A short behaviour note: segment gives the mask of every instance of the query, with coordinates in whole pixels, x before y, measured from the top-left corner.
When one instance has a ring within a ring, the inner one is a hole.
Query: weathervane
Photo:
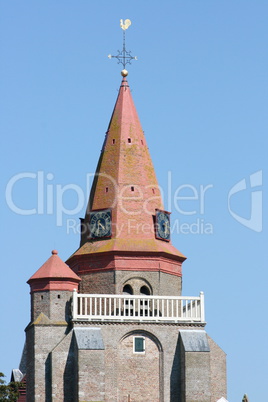
[[[123,32],[123,50],[121,51],[118,50],[118,54],[115,56],[111,55],[108,55],[108,58],[115,58],[118,60],[118,64],[122,64],[123,65],[123,69],[121,72],[122,76],[124,76],[124,77],[128,75],[128,71],[126,70],[126,66],[127,64],[131,64],[131,60],[137,60],[137,57],[131,55],[131,51],[127,51],[125,45],[125,32],[131,24],[131,21],[127,18],[124,22],[122,18],[120,21],[120,27],[122,28]]]

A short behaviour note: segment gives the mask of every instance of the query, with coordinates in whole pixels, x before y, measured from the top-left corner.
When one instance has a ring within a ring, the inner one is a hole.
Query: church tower
[[[123,77],[103,145],[92,186],[85,218],[81,220],[81,237],[80,246],[64,264],[54,250],[51,257],[28,281],[31,288],[31,321],[26,329],[27,401],[39,401],[166,402],[215,402],[226,397],[226,377],[225,354],[205,331],[204,295],[189,297],[182,296],[182,264],[186,257],[172,245],[170,229],[170,213],[165,210],[147,144],[130,91],[125,68],[126,59],[124,63]]]

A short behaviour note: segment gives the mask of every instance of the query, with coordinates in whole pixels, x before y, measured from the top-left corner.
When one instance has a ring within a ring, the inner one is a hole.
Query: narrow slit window
[[[156,189],[152,188],[152,193],[155,194],[155,190]]]
[[[106,194],[107,193],[108,193],[109,190],[107,186],[105,189]]]
[[[112,144],[115,144],[115,139],[112,139]]]
[[[131,143],[131,138],[128,138],[128,143]]]
[[[134,186],[131,186],[131,191],[134,191]]]
[[[141,140],[141,144],[143,145],[143,140]]]

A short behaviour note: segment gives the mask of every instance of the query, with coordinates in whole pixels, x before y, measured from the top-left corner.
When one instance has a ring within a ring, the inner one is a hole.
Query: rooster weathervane
[[[129,27],[131,25],[131,21],[127,18],[124,22],[122,18],[120,21],[120,27],[122,28],[123,32],[123,47],[122,52],[118,50],[118,54],[115,56],[111,55],[108,55],[108,58],[115,58],[118,60],[118,64],[122,64],[123,65],[123,69],[121,72],[122,76],[126,77],[128,75],[128,71],[126,70],[126,66],[127,64],[131,64],[131,60],[137,60],[137,57],[131,55],[131,51],[127,51],[125,45],[125,32]]]

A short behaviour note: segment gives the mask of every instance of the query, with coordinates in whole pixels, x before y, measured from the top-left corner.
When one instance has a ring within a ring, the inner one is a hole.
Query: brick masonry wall
[[[34,330],[34,326],[26,328],[26,345],[27,367],[26,365],[27,377],[26,390],[27,398],[27,402],[30,402],[35,399],[30,399],[32,394],[33,398],[34,398],[34,394],[35,372],[35,343]]]
[[[99,325],[91,323],[89,325],[101,328],[105,349],[105,402],[123,401],[127,401],[127,395],[130,394],[130,401],[145,401],[143,402],[172,401],[177,402],[180,391],[179,364],[179,350],[177,346],[179,333],[179,328],[187,328],[186,326],[180,327],[176,325],[154,324],[133,324],[129,323],[115,324],[105,324]],[[133,335],[144,336],[147,347],[147,355],[143,356],[134,356],[133,351]],[[136,378],[137,386],[135,386],[135,379]]]
[[[210,357],[211,379],[211,402],[216,402],[222,397],[227,398],[227,388],[226,365],[226,355],[224,351],[216,344],[214,340],[209,337],[208,336],[208,340],[210,349]]]
[[[104,294],[122,294],[124,285],[131,282],[131,285],[134,290],[134,294],[140,294],[140,286],[146,285],[151,291],[153,295],[181,295],[181,277],[159,272],[125,271],[121,271],[109,271],[86,274],[82,275],[82,280],[79,289],[79,293],[84,293],[93,294],[97,293]]]
[[[31,295],[31,320],[32,322],[37,319],[38,316],[42,313],[49,317],[50,313],[50,292],[48,291],[45,291],[41,292],[33,292]]]
[[[56,402],[63,400],[66,402],[74,402],[76,399],[78,385],[77,380],[77,366],[75,363],[77,360],[76,350],[74,346],[74,341],[72,335],[73,331],[68,332],[68,329],[65,337],[63,337],[50,354],[51,387],[51,394],[52,396],[51,401]]]
[[[133,349],[134,335],[129,335],[120,342],[118,346],[117,363],[117,385],[118,401],[120,402],[131,401],[135,402],[152,401],[156,402],[160,400],[160,353],[158,348],[154,341],[148,336],[144,336],[145,346],[145,353],[134,353]]]
[[[115,272],[113,271],[107,271],[105,272],[97,272],[89,274],[83,274],[81,277],[82,280],[79,287],[79,291],[80,293],[97,294],[97,293],[104,294],[115,294]]]
[[[102,401],[106,400],[105,395],[105,358],[104,351],[100,350],[78,350],[78,365],[79,369],[78,374],[78,393],[79,401]]]
[[[33,292],[31,295],[31,322],[35,321],[41,313],[45,314],[50,320],[55,321],[70,321],[71,306],[71,302],[72,292],[68,291],[59,291],[47,291]]]
[[[174,276],[160,272],[120,271],[116,271],[116,292],[120,294],[123,290],[124,285],[129,283],[133,288],[136,295],[140,294],[140,289],[142,285],[148,286],[151,290],[153,295],[181,295],[181,277]]]
[[[27,352],[27,369],[26,373],[27,377],[27,402],[33,402],[37,400],[43,401],[48,400],[52,390],[51,376],[50,353],[56,345],[62,341],[65,337],[66,329],[66,325],[48,325],[40,323],[39,325],[30,325],[26,330]],[[63,379],[57,379],[60,383]]]
[[[27,377],[29,393],[27,392],[29,402],[36,400],[75,402],[79,401],[132,402],[179,402],[216,402],[218,393],[222,396],[226,395],[224,382],[225,374],[225,355],[215,343],[210,339],[211,352],[190,352],[184,353],[178,342],[180,329],[204,329],[195,325],[159,324],[145,323],[76,323],[75,326],[85,328],[92,327],[101,329],[104,346],[105,350],[78,350],[72,329],[67,326],[53,325],[41,320],[39,324],[31,325],[27,330],[27,342],[30,355]],[[133,336],[145,336],[145,354],[135,355],[133,351]],[[34,377],[30,371],[34,369]],[[212,392],[210,388],[210,378],[212,386]]]
[[[211,402],[210,374],[210,352],[185,352],[185,402]]]

